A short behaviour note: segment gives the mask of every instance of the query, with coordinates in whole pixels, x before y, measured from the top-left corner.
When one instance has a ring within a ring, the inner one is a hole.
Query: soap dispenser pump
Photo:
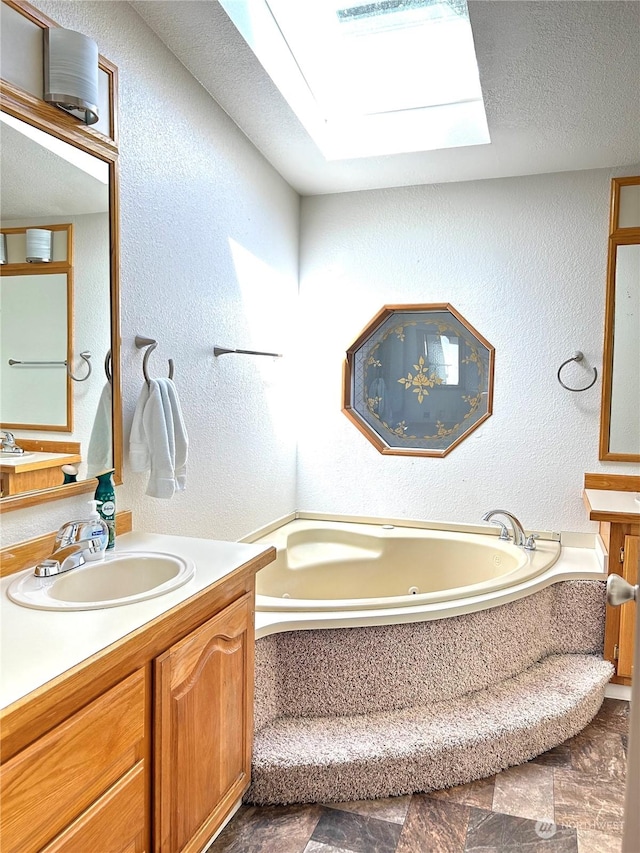
[[[99,550],[94,552],[87,552],[85,556],[85,560],[100,560],[104,558],[105,551],[108,545],[109,537],[109,530],[105,521],[101,518],[97,508],[99,502],[95,499],[88,502],[92,508],[86,523],[88,529],[83,535],[88,535],[89,538],[98,540],[100,545]]]

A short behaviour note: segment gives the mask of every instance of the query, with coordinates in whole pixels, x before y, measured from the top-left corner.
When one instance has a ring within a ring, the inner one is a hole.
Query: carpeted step
[[[275,719],[255,734],[251,784],[245,800],[258,804],[345,801],[380,798],[448,787],[482,778],[536,756],[576,734],[595,716],[603,701],[605,688],[614,670],[610,664],[595,655],[551,655],[520,674],[482,690],[451,700],[405,710],[336,717],[283,717]]]

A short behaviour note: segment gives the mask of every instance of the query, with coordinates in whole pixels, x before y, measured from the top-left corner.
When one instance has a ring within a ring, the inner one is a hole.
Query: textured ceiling
[[[631,165],[640,161],[640,2],[633,0],[470,0],[469,7],[491,139],[490,145],[332,162],[325,160],[216,0],[130,0],[130,4],[280,173],[302,195]]]

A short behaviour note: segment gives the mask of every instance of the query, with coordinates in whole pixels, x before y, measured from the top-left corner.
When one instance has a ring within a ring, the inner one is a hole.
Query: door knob
[[[607,601],[610,606],[619,606],[630,601],[637,601],[639,597],[639,585],[633,586],[618,574],[610,574],[607,580]]]

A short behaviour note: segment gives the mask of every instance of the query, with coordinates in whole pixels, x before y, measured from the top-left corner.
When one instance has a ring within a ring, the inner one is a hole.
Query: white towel
[[[168,499],[172,497],[176,490],[184,490],[186,483],[186,467],[188,452],[188,439],[175,383],[167,378],[159,378],[144,384],[140,394],[134,415],[130,436],[129,458],[133,472],[151,472],[146,493],[153,497]]]
[[[87,477],[91,478],[113,467],[112,411],[112,385],[107,381],[101,393],[87,451]]]

